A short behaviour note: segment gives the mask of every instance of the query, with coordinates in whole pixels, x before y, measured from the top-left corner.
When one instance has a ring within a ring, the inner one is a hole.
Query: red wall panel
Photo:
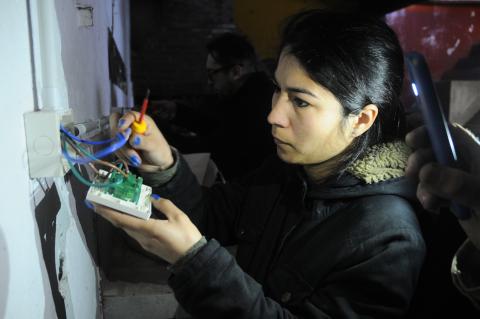
[[[480,4],[475,5],[471,5],[413,5],[386,15],[386,21],[396,32],[403,48],[406,52],[415,50],[424,54],[430,67],[434,80],[439,80],[445,72],[453,68],[459,59],[467,57],[473,44],[480,44]]]

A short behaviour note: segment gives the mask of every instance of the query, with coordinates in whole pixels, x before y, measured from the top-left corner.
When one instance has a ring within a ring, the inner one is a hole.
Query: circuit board
[[[141,191],[141,187],[143,183],[143,179],[140,177],[136,177],[133,173],[128,173],[128,177],[126,179],[123,175],[116,171],[113,171],[108,178],[108,182],[113,183],[118,185],[106,188],[106,192],[119,199],[132,202],[137,203],[140,196]]]
[[[120,211],[146,220],[150,218],[151,212],[151,204],[150,197],[152,192],[151,186],[143,185],[143,179],[131,173],[126,177],[116,171],[109,173],[105,171],[101,170],[99,175],[96,179],[95,183],[108,183],[113,185],[106,187],[97,187],[93,186],[89,188],[86,199],[91,202],[106,206]]]

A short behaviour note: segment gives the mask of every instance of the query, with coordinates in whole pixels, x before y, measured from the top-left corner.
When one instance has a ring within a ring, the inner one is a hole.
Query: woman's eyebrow
[[[286,90],[288,92],[301,93],[306,94],[318,99],[318,97],[313,93],[308,90],[302,88],[292,87],[287,87]],[[275,75],[271,78],[274,84],[279,87],[278,82]]]
[[[301,93],[309,95],[315,98],[319,98],[316,95],[309,91],[305,89],[301,88],[291,87],[289,87],[285,89],[289,92]]]

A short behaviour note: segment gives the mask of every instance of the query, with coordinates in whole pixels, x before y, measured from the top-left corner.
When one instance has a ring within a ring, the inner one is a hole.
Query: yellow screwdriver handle
[[[131,125],[132,131],[138,134],[143,134],[146,132],[147,126],[146,121],[144,120],[141,122],[134,121]]]

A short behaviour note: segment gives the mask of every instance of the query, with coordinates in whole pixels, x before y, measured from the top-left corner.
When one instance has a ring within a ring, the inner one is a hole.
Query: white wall
[[[23,114],[43,107],[41,86],[46,83],[43,72],[50,72],[45,63],[38,59],[42,49],[38,44],[38,28],[53,28],[48,57],[53,57],[59,77],[54,79],[49,85],[57,86],[60,93],[65,89],[66,95],[58,94],[61,107],[72,108],[76,123],[108,114],[114,97],[116,106],[131,106],[131,98],[113,89],[108,77],[107,27],[111,27],[112,1],[115,5],[115,39],[129,68],[128,0],[39,0],[7,1],[3,0],[0,12],[0,39],[2,43],[0,53],[0,108],[3,122],[0,128],[0,144],[2,148],[0,179],[0,318],[95,318],[100,316],[99,305],[98,269],[95,263],[96,253],[91,244],[95,239],[90,227],[93,217],[92,213],[83,207],[82,196],[68,180],[65,184],[64,178],[35,180],[29,179],[23,118]],[[79,26],[77,4],[93,7],[93,26]],[[38,23],[39,11],[47,11],[49,24]],[[58,194],[51,190],[46,190],[46,196],[38,185],[38,181],[45,185],[56,186]],[[52,268],[55,273],[48,275]],[[46,257],[53,256],[49,262]]]
[[[0,36],[2,43],[2,50],[0,50],[0,102],[4,123],[0,127],[0,138],[3,156],[1,156],[0,203],[0,318],[43,318],[54,317],[55,311],[44,266],[36,224],[30,204],[30,194],[23,121],[23,113],[32,110],[34,105],[33,84],[28,27],[27,1],[2,1],[2,10],[0,10]]]

